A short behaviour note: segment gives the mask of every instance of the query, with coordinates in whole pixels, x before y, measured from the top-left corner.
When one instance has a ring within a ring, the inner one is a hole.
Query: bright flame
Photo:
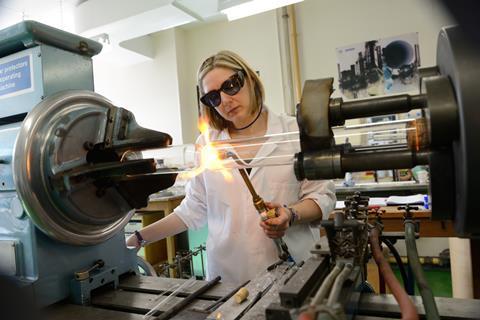
[[[233,176],[231,172],[223,165],[224,160],[220,155],[217,148],[213,146],[213,145],[210,139],[208,122],[204,118],[200,118],[198,126],[200,131],[204,136],[205,140],[205,145],[201,146],[199,151],[200,157],[199,166],[192,170],[184,172],[179,174],[179,179],[189,179],[194,177],[206,170],[213,170],[221,172],[225,180],[229,182],[233,180]]]

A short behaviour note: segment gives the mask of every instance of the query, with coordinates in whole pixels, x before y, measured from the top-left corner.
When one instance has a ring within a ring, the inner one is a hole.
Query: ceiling
[[[74,0],[4,0],[0,0],[0,30],[19,21],[28,19],[48,22],[52,25],[71,31],[73,31],[73,20],[72,22],[73,11],[76,5],[82,1]]]
[[[154,40],[150,35],[175,26],[179,26],[184,29],[192,29],[204,24],[227,19],[226,15],[219,12],[218,7],[218,0],[92,0],[0,0],[0,30],[23,20],[33,20],[70,32],[94,39],[102,43],[104,47],[101,54],[96,58],[104,58],[110,62],[115,61],[124,65],[137,63],[153,59],[156,53]]]
[[[88,1],[86,0],[0,0],[0,30],[6,27],[22,20],[36,20],[71,32],[75,32],[74,13],[76,6]],[[218,12],[218,0],[176,0],[175,2],[196,16],[200,21],[194,24],[208,22],[213,20],[226,19],[224,15]]]

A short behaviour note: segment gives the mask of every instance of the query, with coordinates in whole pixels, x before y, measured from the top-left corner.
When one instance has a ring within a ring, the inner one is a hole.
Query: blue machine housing
[[[89,246],[79,246],[63,243],[51,238],[38,229],[29,217],[24,207],[29,205],[22,202],[14,184],[12,163],[16,139],[26,115],[40,102],[47,97],[65,90],[77,89],[94,91],[92,62],[91,57],[101,51],[101,45],[93,41],[31,21],[25,21],[0,32],[0,269],[2,273],[14,277],[21,282],[32,295],[39,306],[46,306],[69,297],[75,302],[84,304],[89,302],[90,291],[100,286],[110,283],[116,286],[120,275],[130,272],[136,272],[136,250],[126,249],[124,232],[118,232],[102,243]],[[104,266],[91,272],[89,278],[75,280],[74,273],[90,268],[99,259],[104,261]]]

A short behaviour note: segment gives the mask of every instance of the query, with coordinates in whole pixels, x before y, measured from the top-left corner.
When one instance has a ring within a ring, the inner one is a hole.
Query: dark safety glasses
[[[238,93],[244,85],[245,80],[244,76],[244,72],[240,70],[234,74],[222,83],[221,87],[217,90],[213,90],[207,93],[200,98],[200,101],[206,106],[214,108],[219,106],[221,102],[221,97],[220,92],[223,92],[231,96],[232,96]]]

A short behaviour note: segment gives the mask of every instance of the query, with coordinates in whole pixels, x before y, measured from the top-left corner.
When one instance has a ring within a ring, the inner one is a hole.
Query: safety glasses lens
[[[239,71],[223,82],[219,90],[214,90],[209,92],[200,98],[200,101],[205,105],[211,107],[218,107],[221,102],[221,98],[220,91],[232,96],[236,94],[240,91],[244,84],[244,79],[243,72]]]
[[[221,91],[222,91],[231,96],[232,96],[238,93],[243,85],[241,83],[238,74],[234,74],[231,78],[227,80],[222,84]]]
[[[206,94],[200,99],[203,104],[210,107],[216,107],[220,105],[221,101],[221,97],[219,91],[212,91]]]

